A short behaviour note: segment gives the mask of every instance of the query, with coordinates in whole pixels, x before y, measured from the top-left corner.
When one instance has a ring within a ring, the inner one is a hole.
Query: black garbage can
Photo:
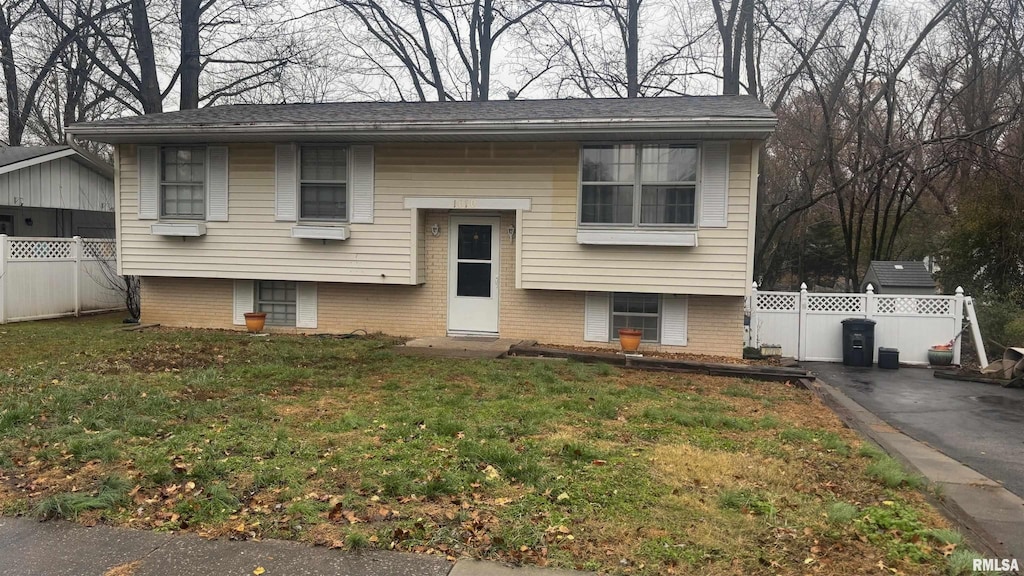
[[[843,320],[843,364],[849,366],[871,367],[874,362],[874,331],[875,321],[861,318],[849,318]]]

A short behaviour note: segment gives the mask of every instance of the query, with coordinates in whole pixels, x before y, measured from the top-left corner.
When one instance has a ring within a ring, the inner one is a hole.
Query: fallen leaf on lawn
[[[557,496],[557,500],[560,501],[566,500],[570,498],[568,494],[566,492],[562,492]]]
[[[483,472],[486,478],[490,480],[496,480],[501,477],[497,470],[493,466],[489,465],[484,468]]]
[[[592,465],[599,466],[603,466],[607,464],[607,460],[598,459],[596,459],[592,461]]]
[[[261,566],[257,566],[253,571],[254,576],[259,576],[265,573],[267,571]]]

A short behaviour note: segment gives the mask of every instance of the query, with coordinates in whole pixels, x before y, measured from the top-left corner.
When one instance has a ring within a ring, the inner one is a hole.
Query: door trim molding
[[[500,330],[501,290],[501,221],[500,216],[486,216],[463,212],[450,215],[448,221],[448,238],[447,245],[448,256],[446,264],[448,268],[445,296],[446,308],[446,334],[450,336],[497,336]],[[452,308],[453,291],[457,281],[457,237],[459,224],[484,224],[492,226],[492,281],[496,281],[496,286],[492,287],[492,293],[495,303],[495,331],[479,331],[452,327]]]

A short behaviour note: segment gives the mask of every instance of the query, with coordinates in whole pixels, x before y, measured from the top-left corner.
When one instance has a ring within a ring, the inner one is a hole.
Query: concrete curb
[[[1000,558],[1024,558],[1024,500],[1004,488],[998,483],[931,447],[904,434],[879,418],[838,389],[819,379],[805,379],[802,384],[814,393],[848,425],[874,441],[892,456],[940,488],[941,496],[932,500],[956,523],[963,528],[972,542],[984,554]]]

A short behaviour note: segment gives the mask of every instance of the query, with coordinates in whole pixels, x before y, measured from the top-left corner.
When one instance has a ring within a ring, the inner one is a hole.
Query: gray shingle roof
[[[583,99],[491,101],[483,102],[353,102],[308,104],[250,105],[228,105],[75,124],[73,130],[95,127],[192,126],[237,124],[307,124],[373,122],[386,124],[427,122],[434,123],[459,123],[473,121],[586,120],[690,118],[742,118],[772,120],[776,117],[766,106],[752,96],[683,96],[636,99]]]
[[[919,261],[871,261],[868,272],[873,272],[881,287],[910,287],[935,288],[935,282],[923,262]]]
[[[6,166],[41,156],[69,149],[69,146],[7,146],[5,147],[0,147],[0,167]]]

